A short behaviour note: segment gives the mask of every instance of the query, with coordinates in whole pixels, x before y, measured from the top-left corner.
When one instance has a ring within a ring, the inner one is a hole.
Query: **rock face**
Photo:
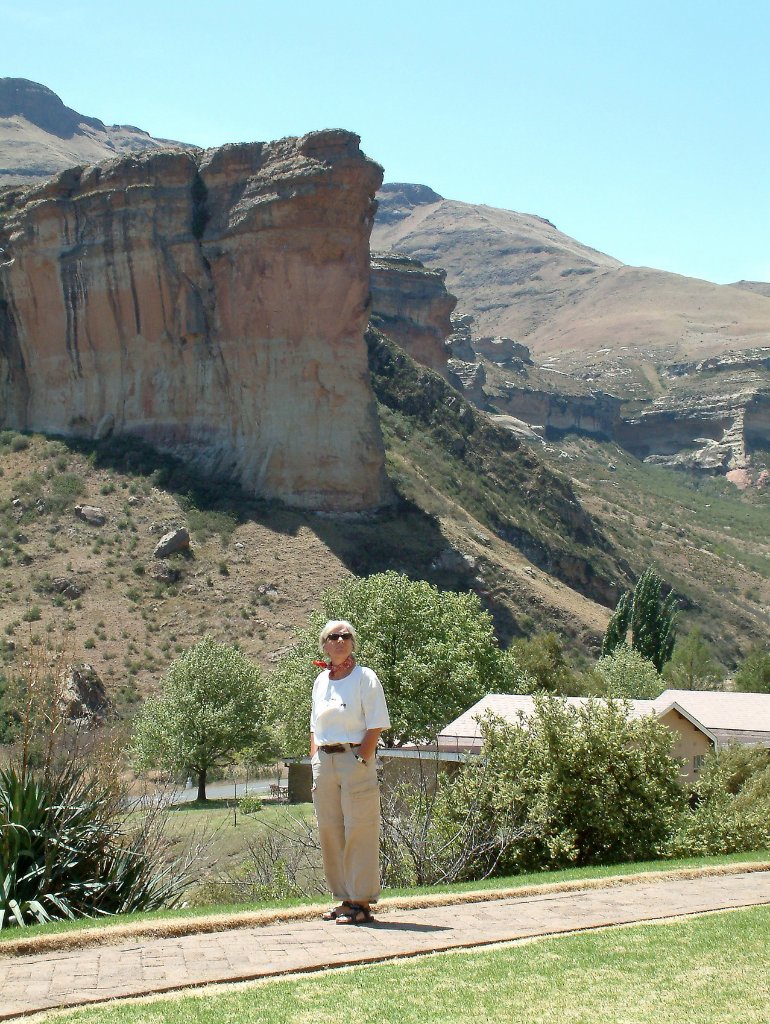
[[[70,719],[84,721],[90,724],[96,724],[104,721],[110,712],[111,708],[103,683],[98,674],[90,664],[82,663],[70,667],[63,681],[61,700],[62,713]]]
[[[447,292],[445,285],[445,273],[441,270],[428,270],[420,261],[404,255],[372,253],[371,266],[372,321],[418,361],[442,373],[446,372],[447,352],[445,340],[451,331],[450,317],[457,302],[456,298]]]
[[[765,447],[770,436],[770,386],[760,378],[750,379],[733,379],[724,383],[720,391],[709,393],[705,389],[687,394],[673,393],[657,400],[635,417],[626,418],[616,426],[615,439],[638,457],[657,464],[718,474],[748,467],[751,449]]]
[[[250,493],[312,510],[351,511],[375,508],[388,499],[383,448],[369,379],[363,337],[369,310],[369,238],[381,168],[361,154],[358,136],[342,131],[326,131],[271,143],[232,145],[206,152],[146,154],[88,168],[77,167],[0,205],[0,394],[0,426],[95,438],[111,433],[136,435],[190,462],[210,477],[236,480]]]

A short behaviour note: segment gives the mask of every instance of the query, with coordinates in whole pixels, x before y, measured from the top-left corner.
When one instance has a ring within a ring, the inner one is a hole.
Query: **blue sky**
[[[109,123],[131,123],[157,135],[208,146],[233,141],[270,139],[325,127],[344,127],[361,134],[364,151],[384,165],[386,180],[425,183],[450,198],[537,214],[551,220],[560,230],[624,261],[724,283],[741,279],[770,280],[770,6],[761,1],[605,0],[519,2],[395,0],[377,6],[343,0],[292,3],[179,0],[136,0],[120,6],[95,0],[0,2],[4,41],[0,75],[33,79],[51,87],[71,107]]]

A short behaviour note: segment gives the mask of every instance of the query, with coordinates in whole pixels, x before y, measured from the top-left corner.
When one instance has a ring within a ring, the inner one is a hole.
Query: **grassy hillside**
[[[766,642],[770,624],[770,491],[750,489],[742,492],[722,478],[697,476],[642,463],[615,445],[574,437],[541,448],[544,458],[570,476],[581,501],[637,573],[652,563],[679,595],[681,612],[680,631],[696,625],[714,645],[728,669],[741,659],[750,643]]]
[[[30,645],[63,644],[70,659],[91,662],[124,713],[155,687],[171,660],[203,634],[236,643],[266,668],[292,641],[295,626],[304,625],[322,590],[352,573],[361,575],[392,568],[451,589],[474,589],[493,613],[502,641],[543,628],[556,629],[573,649],[594,653],[616,596],[651,560],[682,597],[684,626],[697,621],[728,666],[767,632],[770,597],[770,524],[767,492],[744,494],[716,481],[690,482],[686,476],[644,465],[613,447],[581,438],[530,449],[476,411],[439,376],[418,366],[380,334],[369,332],[370,361],[397,504],[376,515],[335,520],[255,501],[236,490],[198,480],[178,462],[132,439],[95,443],[0,432],[0,656],[8,665]],[[191,553],[156,561],[152,552],[162,532],[175,525],[187,525],[193,539]],[[73,513],[80,502],[100,507],[107,517],[103,526],[92,526]]]
[[[187,473],[180,464],[135,441],[95,444],[0,432],[0,649],[8,662],[30,643],[63,642],[73,660],[89,660],[103,678],[111,695],[127,705],[152,689],[170,660],[206,632],[223,641],[240,643],[246,652],[266,666],[292,640],[295,626],[305,623],[322,590],[350,573],[367,573],[390,567],[426,570],[445,544],[433,519],[405,503],[378,516],[351,522],[336,521],[250,500],[237,490],[210,486]],[[191,552],[154,560],[154,546],[168,527],[187,525],[192,539]],[[76,504],[96,505],[106,513],[105,525],[93,526],[74,515]]]

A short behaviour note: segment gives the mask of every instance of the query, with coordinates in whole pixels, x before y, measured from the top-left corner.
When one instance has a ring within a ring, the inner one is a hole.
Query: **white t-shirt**
[[[375,672],[370,669],[356,665],[350,674],[343,679],[331,680],[327,669],[322,671],[314,681],[310,727],[317,746],[339,743],[360,743],[368,729],[386,729],[391,725],[382,686]]]

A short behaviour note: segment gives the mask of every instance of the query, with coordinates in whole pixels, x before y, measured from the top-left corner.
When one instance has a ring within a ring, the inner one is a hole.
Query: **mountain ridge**
[[[20,78],[0,78],[0,187],[23,185],[42,181],[71,166],[96,163],[123,155],[161,149],[191,150],[197,147],[172,140],[154,138],[142,129],[129,125],[107,125],[97,118],[84,115],[66,106],[57,94],[41,84]]]
[[[642,356],[649,350],[666,362],[713,355],[726,349],[755,348],[770,342],[770,304],[760,282],[747,286],[718,285],[649,268],[630,267],[565,235],[542,217],[438,198],[427,204],[408,202],[404,184],[385,183],[378,193],[379,207],[372,236],[373,249],[402,252],[446,272],[448,289],[459,298],[459,308],[475,317],[479,335],[506,336],[526,343],[536,356],[556,356],[556,364],[569,372],[588,352],[600,370],[625,347]]]

